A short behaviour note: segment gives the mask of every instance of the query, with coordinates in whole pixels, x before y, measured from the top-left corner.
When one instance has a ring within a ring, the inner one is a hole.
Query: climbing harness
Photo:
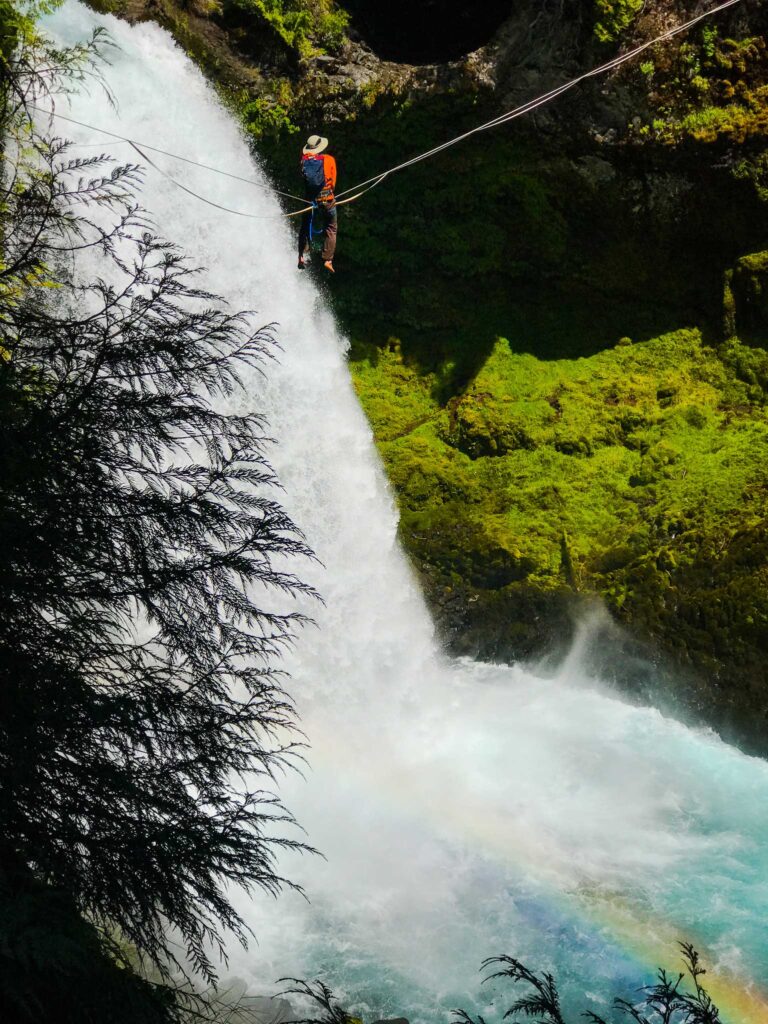
[[[307,200],[174,153],[131,139],[30,103],[31,108],[54,117],[101,133],[119,141],[128,143],[155,169],[181,190],[217,209],[239,216],[254,219],[292,218],[310,212],[314,215],[315,202],[307,206]],[[737,4],[742,0],[724,0],[726,1],[640,45],[632,50],[572,79],[558,87],[454,138],[347,189],[336,196],[336,206],[342,206],[356,201],[394,174],[430,158],[476,134],[500,126],[535,110],[583,82],[613,70],[657,44],[686,31],[701,21]],[[193,191],[157,165],[146,154],[143,150],[149,150],[242,182],[304,204],[302,208],[277,215],[258,215],[225,207]]]

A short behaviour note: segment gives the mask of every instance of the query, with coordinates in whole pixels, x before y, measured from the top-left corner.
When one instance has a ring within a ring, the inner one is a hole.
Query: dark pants
[[[302,216],[298,239],[299,257],[303,257],[309,246],[310,236],[310,224],[312,224],[312,235],[323,234],[323,242],[322,257],[323,261],[331,261],[335,253],[337,237],[337,211],[335,205],[329,208],[321,206],[316,207],[313,211],[308,211]]]

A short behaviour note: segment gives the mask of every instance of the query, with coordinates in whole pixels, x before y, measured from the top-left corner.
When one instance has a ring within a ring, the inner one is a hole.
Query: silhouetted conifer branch
[[[292,986],[283,990],[279,995],[297,995],[319,1007],[321,1011],[320,1016],[307,1016],[290,1021],[285,1024],[352,1024],[355,1018],[349,1015],[334,998],[331,989],[322,981],[318,979],[313,982],[295,978],[286,977],[278,979],[278,983],[289,982]]]
[[[259,413],[229,414],[223,403],[275,355],[274,329],[256,324],[249,313],[229,313],[175,248],[149,232],[135,196],[139,173],[133,164],[114,168],[105,157],[69,158],[65,141],[47,138],[33,120],[31,104],[92,75],[103,38],[72,52],[25,43],[14,58],[4,114],[6,172],[0,204],[0,407],[0,780],[0,881],[33,879],[67,893],[74,907],[107,936],[114,929],[165,977],[174,964],[212,981],[228,930],[245,942],[247,929],[230,901],[232,886],[276,892],[289,883],[275,867],[278,850],[306,850],[273,790],[276,772],[296,762],[300,743],[293,706],[283,688],[277,662],[306,616],[290,604],[297,595],[317,596],[290,569],[295,559],[312,557],[305,540],[274,496],[278,484],[266,456],[271,443]],[[35,46],[58,69],[58,78],[35,70]],[[168,932],[180,935],[184,955],[177,954]]]
[[[639,999],[631,1000],[624,997],[616,997],[613,1004],[615,1009],[638,1024],[722,1024],[717,1008],[703,987],[701,980],[705,973],[696,950],[688,943],[680,943],[685,971],[672,976],[661,967],[658,971],[656,984],[638,989]],[[522,982],[534,990],[514,1002],[503,1015],[503,1019],[523,1017],[536,1020],[538,1024],[565,1024],[556,983],[553,976],[547,972],[537,974],[516,958],[504,955],[485,959],[482,970],[501,964],[504,968],[485,976],[484,981],[507,977],[515,984]],[[463,1010],[455,1010],[454,1015],[461,1024],[486,1024],[482,1016],[474,1018]],[[592,1011],[586,1011],[581,1015],[594,1024],[610,1024],[605,1018]],[[693,991],[686,990],[684,984],[686,980],[693,985]]]
[[[564,1024],[561,1012],[558,992],[552,975],[546,972],[539,977],[518,960],[505,955],[485,959],[482,969],[487,969],[495,965],[504,965],[502,970],[494,971],[483,980],[488,981],[502,977],[510,978],[514,983],[524,982],[532,986],[534,992],[519,999],[505,1012],[504,1019],[520,1013],[531,1018],[541,1013],[543,1024]]]
[[[691,944],[680,942],[685,971],[673,976],[660,967],[656,984],[638,989],[638,999],[632,1001],[620,996],[614,999],[614,1008],[637,1024],[723,1024],[718,1010],[705,990],[701,980],[705,974],[699,955]],[[505,978],[529,986],[532,990],[515,1001],[502,1015],[502,1020],[525,1018],[535,1020],[536,1024],[566,1024],[554,975],[548,972],[537,973],[515,957],[501,955],[485,959],[480,970],[487,971],[497,966],[502,968],[486,974],[484,982]],[[321,980],[309,981],[283,977],[280,982],[290,982],[292,986],[281,993],[298,995],[319,1006],[322,1012],[318,1015],[299,1018],[289,1024],[348,1024],[355,1019],[335,1000],[332,990]],[[486,1024],[486,1018],[480,1015],[474,1016],[463,1009],[455,1009],[452,1014],[459,1024]],[[606,1019],[591,1011],[580,1014],[594,1024],[610,1024]]]

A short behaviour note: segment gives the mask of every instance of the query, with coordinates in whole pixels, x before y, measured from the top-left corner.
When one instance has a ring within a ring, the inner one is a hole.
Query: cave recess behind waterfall
[[[344,7],[351,12],[354,26],[373,50],[382,58],[393,61],[416,64],[442,62],[457,59],[487,43],[495,32],[511,13],[513,6],[512,0],[420,0],[416,3],[411,0],[388,0],[387,4],[376,0],[345,0]]]

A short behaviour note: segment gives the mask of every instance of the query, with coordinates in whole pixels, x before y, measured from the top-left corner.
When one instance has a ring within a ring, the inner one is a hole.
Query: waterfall
[[[483,1010],[499,991],[479,985],[478,966],[484,957],[505,952],[557,973],[566,1007],[607,1012],[609,996],[651,980],[656,963],[674,964],[678,937],[694,941],[708,962],[712,989],[734,1024],[766,1019],[768,962],[764,925],[768,912],[768,764],[737,752],[709,733],[666,719],[654,709],[629,706],[570,661],[556,678],[540,678],[527,669],[450,661],[440,652],[426,608],[396,539],[396,512],[344,362],[346,345],[313,278],[296,272],[292,223],[281,219],[275,198],[258,189],[158,156],[158,163],[215,202],[264,217],[248,220],[213,210],[147,168],[143,201],[161,234],[182,246],[194,263],[207,267],[206,286],[224,296],[234,309],[255,308],[263,322],[277,322],[282,351],[264,379],[255,374],[235,403],[267,412],[277,444],[270,457],[286,490],[283,501],[323,563],[302,566],[302,575],[320,589],[326,606],[311,609],[319,627],[304,630],[286,665],[310,747],[306,772],[281,780],[281,795],[325,858],[286,854],[280,869],[307,891],[272,898],[234,896],[258,938],[247,951],[232,948],[229,971],[268,995],[281,975],[323,977],[361,1015],[405,1014],[415,1022],[443,1020],[453,1005]],[[198,71],[162,29],[100,17],[71,0],[44,24],[62,42],[83,38],[96,23],[105,23],[118,46],[106,76],[119,105],[116,113],[97,86],[67,100],[74,117],[264,182],[235,124]],[[58,124],[57,131],[84,145],[102,142],[97,133]],[[104,149],[120,160],[136,160],[129,147],[104,139]]]

